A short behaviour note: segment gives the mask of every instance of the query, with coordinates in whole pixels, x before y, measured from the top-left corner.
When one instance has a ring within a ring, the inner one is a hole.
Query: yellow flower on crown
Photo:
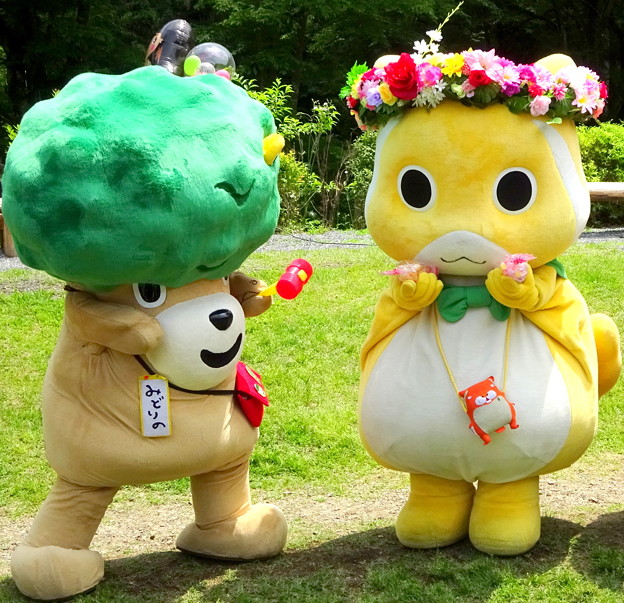
[[[353,83],[351,90],[351,95],[354,99],[359,100],[360,98],[358,90],[361,79],[361,77],[357,77],[359,78]]]
[[[447,55],[442,53],[436,53],[431,55],[426,58],[426,62],[434,66],[438,66],[439,67],[443,65]]]
[[[394,96],[390,90],[389,86],[386,82],[382,82],[379,86],[379,93],[383,102],[384,103],[391,106],[395,104],[398,99]]]
[[[443,74],[448,76],[457,75],[461,75],[462,69],[464,65],[464,58],[462,54],[456,53],[452,53],[444,56],[444,60],[437,65],[440,67]]]

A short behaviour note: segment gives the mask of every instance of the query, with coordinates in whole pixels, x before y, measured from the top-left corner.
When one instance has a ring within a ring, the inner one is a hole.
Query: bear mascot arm
[[[68,329],[73,336],[86,342],[98,344],[126,354],[135,355],[144,354],[158,343],[163,334],[159,322],[153,317],[129,305],[101,301],[88,292],[69,287],[65,303]],[[272,298],[256,295],[267,286],[263,281],[249,277],[242,272],[236,271],[229,277],[231,294],[239,301],[246,317],[258,316],[267,310],[272,302]]]
[[[156,319],[137,309],[123,304],[118,304],[101,301],[86,291],[69,291],[66,297],[65,306],[66,322],[69,332],[75,337],[86,342],[94,343],[123,353],[132,355],[145,353],[156,345],[163,335],[160,325]]]

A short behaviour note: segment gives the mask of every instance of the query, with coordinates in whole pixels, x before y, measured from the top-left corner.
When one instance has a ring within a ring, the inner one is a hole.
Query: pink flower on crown
[[[534,65],[523,65],[518,65],[518,72],[519,78],[522,82],[529,83],[536,83],[537,79],[537,76],[535,72]]]
[[[419,87],[431,87],[437,84],[442,78],[442,72],[440,68],[429,63],[422,63],[417,66],[418,72],[418,79]]]
[[[562,83],[555,83],[553,86],[552,91],[555,99],[559,101],[563,100],[565,98],[567,90],[567,86]]]
[[[362,82],[373,81],[381,79],[383,75],[383,71],[377,68],[373,68],[365,72],[361,77]]]
[[[565,66],[556,73],[554,77],[555,81],[566,85],[570,84],[571,79],[574,75],[576,68],[572,66]]]
[[[502,68],[495,75],[494,81],[500,85],[504,94],[511,96],[518,93],[520,89],[520,79],[518,71],[514,64],[506,59],[502,59],[501,64]]]
[[[530,102],[530,111],[531,115],[535,117],[544,115],[548,112],[551,102],[551,98],[546,96],[537,96]]]
[[[495,55],[495,50],[493,49],[487,52],[480,50],[462,52],[465,63],[471,71],[476,70],[483,70],[489,79],[496,81],[499,76],[499,72],[503,69],[500,58]]]
[[[572,105],[579,107],[582,113],[586,113],[591,114],[597,109],[598,105],[598,101],[600,100],[598,96],[587,93],[587,91],[583,89],[575,89],[576,98],[572,101]]]
[[[521,89],[520,83],[510,82],[505,82],[501,85],[501,89],[504,94],[509,97],[513,96],[519,93]]]
[[[467,78],[461,85],[462,92],[463,92],[465,97],[470,98],[474,96],[474,92],[476,88],[476,86],[472,85]]]
[[[541,87],[545,90],[549,90],[555,82],[553,75],[549,70],[545,68],[540,65],[533,65],[534,71],[536,78],[535,83]]]

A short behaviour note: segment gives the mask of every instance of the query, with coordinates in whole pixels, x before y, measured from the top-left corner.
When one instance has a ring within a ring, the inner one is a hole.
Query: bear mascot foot
[[[287,535],[287,523],[282,511],[276,506],[268,504],[254,504],[242,515],[201,528],[195,523],[188,524],[176,539],[176,547],[182,551],[199,556],[225,560],[248,560],[268,558],[279,554],[285,546]]]
[[[540,538],[541,524],[539,501],[539,477],[531,477],[519,481],[499,484],[479,482],[470,519],[470,528],[469,535],[472,543],[478,550],[493,555],[510,556],[522,554],[530,550]]]
[[[54,546],[33,547],[27,544],[22,544],[14,551],[11,561],[11,569],[14,580],[20,592],[33,599],[49,601],[63,599],[90,591],[100,582],[104,573],[104,561],[99,553],[86,549],[75,550]]]
[[[467,536],[470,516],[475,489],[472,484],[459,480],[449,480],[428,475],[420,475],[412,474],[409,499],[398,516],[395,528],[398,539],[404,546],[412,548],[433,548],[451,545]]]

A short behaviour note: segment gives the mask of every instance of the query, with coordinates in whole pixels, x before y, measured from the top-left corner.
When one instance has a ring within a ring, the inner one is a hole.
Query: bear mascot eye
[[[155,308],[160,306],[166,301],[166,287],[162,285],[147,283],[136,283],[132,285],[135,298],[140,305],[145,308]]]
[[[419,166],[410,165],[403,168],[400,173],[398,179],[398,188],[402,199],[409,207],[418,211],[424,211],[428,209],[433,205],[436,195],[436,187],[435,182],[431,174],[425,169]]]
[[[508,214],[518,214],[528,210],[532,205],[535,200],[537,189],[537,185],[535,177],[530,171],[524,168],[514,167],[503,171],[496,180],[493,193],[495,203],[499,209]]]

